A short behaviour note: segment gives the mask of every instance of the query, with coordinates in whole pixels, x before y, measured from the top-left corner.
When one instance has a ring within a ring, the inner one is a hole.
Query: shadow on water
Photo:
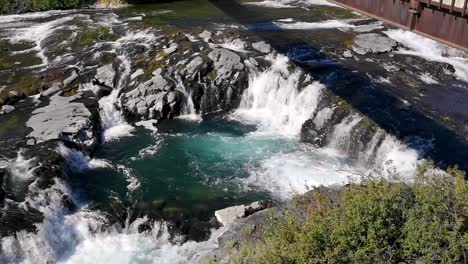
[[[426,158],[432,159],[436,164],[442,167],[457,165],[464,170],[468,170],[468,141],[463,135],[459,135],[417,108],[417,102],[412,102],[416,106],[408,108],[402,108],[402,102],[395,94],[390,92],[384,85],[377,85],[363,72],[335,60],[328,55],[320,51],[320,46],[312,44],[305,40],[305,34],[315,34],[307,31],[301,34],[295,34],[291,31],[279,29],[273,22],[262,22],[260,27],[251,25],[253,17],[257,21],[272,21],[258,9],[248,7],[235,0],[210,0],[211,3],[229,17],[246,28],[248,32],[268,43],[279,53],[286,55],[299,67],[304,71],[318,79],[327,86],[328,90],[345,101],[357,110],[372,120],[389,133],[404,141],[410,136],[416,136],[426,139],[432,139],[433,150],[426,154]]]

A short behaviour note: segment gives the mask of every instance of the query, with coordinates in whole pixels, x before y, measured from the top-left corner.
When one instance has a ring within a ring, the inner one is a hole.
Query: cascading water
[[[181,113],[182,114],[178,117],[180,118],[188,120],[197,121],[201,121],[201,116],[196,113],[196,111],[194,103],[191,94],[187,92],[187,91],[180,76],[176,76],[177,85],[177,89],[181,92],[182,92],[185,98],[185,105],[184,103]]]
[[[110,141],[122,137],[126,136],[130,136],[134,128],[126,122],[121,111],[119,96],[120,91],[123,87],[127,80],[129,76],[131,71],[130,64],[127,58],[123,55],[118,57],[122,64],[123,70],[119,79],[117,87],[112,91],[110,95],[102,98],[99,102],[101,123],[104,130],[103,136],[105,141]]]
[[[252,70],[249,82],[249,86],[242,96],[240,108],[231,116],[242,121],[254,123],[258,124],[258,132],[278,134],[289,137],[295,137],[299,135],[303,123],[309,118],[315,110],[322,90],[325,86],[317,82],[314,82],[305,86],[302,90],[299,90],[301,72],[297,70],[291,74],[288,69],[288,63],[289,59],[285,56],[281,55],[274,57],[271,55],[266,58],[272,62],[271,68],[263,72],[259,72]]]

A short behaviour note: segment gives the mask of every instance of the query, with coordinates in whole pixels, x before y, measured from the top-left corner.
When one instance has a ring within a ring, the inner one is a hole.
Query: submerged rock
[[[363,34],[357,36],[354,41],[353,51],[359,54],[364,55],[368,53],[381,53],[388,52],[394,49],[397,45],[396,41],[388,37],[379,34],[373,33],[369,33]]]

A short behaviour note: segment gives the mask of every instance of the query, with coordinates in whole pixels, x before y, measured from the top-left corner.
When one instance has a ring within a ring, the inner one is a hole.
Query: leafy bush
[[[331,207],[324,192],[316,192],[313,200],[308,202],[303,209],[308,213],[305,219],[289,214],[284,219],[274,220],[264,232],[263,241],[256,245],[248,245],[231,259],[238,263],[397,263],[401,262],[412,263],[420,259],[426,263],[466,263],[468,259],[468,184],[464,179],[464,173],[454,168],[448,169],[446,173],[435,170],[430,163],[421,167],[413,182],[389,181],[383,178],[369,179],[342,188],[339,204]]]

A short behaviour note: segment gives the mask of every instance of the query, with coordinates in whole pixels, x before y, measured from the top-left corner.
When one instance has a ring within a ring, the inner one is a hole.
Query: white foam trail
[[[385,32],[389,37],[404,45],[407,49],[401,49],[396,53],[402,54],[421,57],[430,61],[447,63],[453,66],[455,70],[455,75],[461,80],[468,82],[468,55],[463,51],[452,48],[433,40],[416,34],[412,32],[399,29],[395,30],[389,30]]]
[[[56,150],[66,161],[68,166],[74,170],[81,172],[91,169],[106,168],[111,168],[112,166],[108,161],[100,159],[92,159],[88,156],[77,150],[71,149],[62,144],[59,144]]]
[[[114,263],[118,264],[137,263],[165,263],[169,264],[196,263],[207,253],[218,247],[217,239],[226,229],[221,229],[214,231],[211,238],[207,241],[201,242],[190,242],[181,243],[182,237],[171,237],[166,224],[162,222],[150,223],[147,218],[141,218],[123,227],[108,225],[108,219],[100,212],[87,210],[85,205],[74,214],[63,208],[63,196],[73,197],[68,187],[57,179],[55,185],[45,190],[35,190],[34,196],[28,197],[26,202],[44,214],[44,222],[37,225],[37,232],[29,233],[25,231],[18,232],[15,237],[3,237],[0,241],[2,255],[0,259],[4,263],[22,263],[26,264],[41,263],[60,263],[75,264]],[[144,232],[139,232],[140,225],[151,225],[151,229]]]
[[[252,172],[249,178],[246,179],[246,183],[267,190],[274,196],[279,199],[286,199],[290,198],[294,195],[303,194],[314,187],[325,186],[341,185],[346,183],[358,173],[355,169],[346,163],[346,158],[331,149],[316,149],[312,147],[305,147],[292,153],[278,154],[261,162],[260,168]]]
[[[419,78],[420,80],[427,84],[439,84],[439,82],[435,79],[434,78],[430,73],[424,73],[419,76]]]
[[[243,4],[250,5],[261,6],[265,7],[274,8],[298,8],[298,7],[306,9],[311,6],[316,5],[320,5],[333,6],[338,7],[338,6],[325,0],[266,0],[262,1],[250,2],[246,2]]]
[[[51,11],[37,12],[21,14],[9,15],[4,15],[0,16],[0,23],[5,23],[22,21],[29,20],[41,19],[59,15],[63,15],[73,13],[77,11],[75,10],[53,10]]]
[[[355,28],[356,26],[345,21],[341,20],[326,20],[328,21],[312,22],[295,22],[291,23],[279,22],[273,22],[274,25],[282,29],[287,30],[306,30],[321,29],[342,28]]]
[[[134,174],[130,168],[126,167],[123,165],[117,165],[117,169],[124,175],[128,183],[127,188],[127,190],[131,193],[133,192],[141,187],[141,183],[138,179]]]
[[[282,55],[273,56],[269,54],[268,59],[272,60],[272,66],[264,72],[252,72],[249,81],[249,86],[243,93],[240,106],[231,117],[239,120],[243,122],[258,124],[258,132],[278,134],[289,137],[295,137],[299,135],[303,123],[309,118],[315,110],[322,90],[325,86],[317,82],[308,85],[300,91],[299,85],[301,73],[298,69],[291,73],[288,70],[288,58]]]
[[[42,59],[42,64],[37,66],[42,66],[47,65],[49,61],[45,53],[45,48],[42,43],[46,39],[52,36],[54,32],[60,29],[67,28],[66,23],[75,19],[76,18],[90,18],[86,15],[73,14],[75,15],[70,15],[54,20],[42,23],[36,22],[30,26],[22,28],[16,28],[8,38],[9,41],[13,43],[27,42],[31,42],[35,43],[35,47],[21,52],[36,51],[38,57]],[[16,19],[21,19],[21,17],[17,17]]]
[[[18,152],[18,155],[16,159],[0,159],[0,168],[6,169],[12,176],[19,180],[26,181],[33,179],[34,175],[34,171],[38,168],[35,158],[26,159],[23,154],[23,150],[20,149]]]

